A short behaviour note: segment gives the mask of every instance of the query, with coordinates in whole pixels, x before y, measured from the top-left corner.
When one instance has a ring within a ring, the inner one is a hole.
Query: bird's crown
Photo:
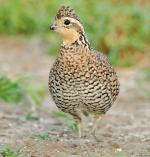
[[[76,15],[75,11],[68,6],[62,6],[58,11],[56,15],[56,18],[59,19],[63,17],[70,17],[75,19],[79,21],[80,21],[79,17]]]

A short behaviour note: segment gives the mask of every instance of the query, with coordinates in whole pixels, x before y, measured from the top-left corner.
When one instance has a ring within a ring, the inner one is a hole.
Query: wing
[[[117,75],[112,65],[109,61],[107,57],[103,54],[104,53],[98,52],[94,50],[95,58],[96,56],[95,61],[96,59],[95,64],[96,68],[97,68],[100,79],[104,82],[107,87],[111,92],[111,94],[114,102],[116,98],[119,93],[119,83]]]

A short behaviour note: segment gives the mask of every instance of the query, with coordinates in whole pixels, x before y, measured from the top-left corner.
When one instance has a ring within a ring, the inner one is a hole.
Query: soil
[[[22,153],[20,156],[25,157],[150,157],[150,84],[142,71],[136,67],[124,69],[126,68],[117,69],[121,86],[119,98],[105,116],[99,123],[95,138],[91,135],[79,138],[76,131],[70,130],[57,119],[52,116],[51,111],[58,111],[47,90],[47,95],[40,107],[39,107],[33,112],[38,118],[34,120],[27,120],[24,118],[26,114],[30,113],[32,108],[29,104],[23,105],[10,105],[0,101],[0,145],[6,146],[15,151],[21,147]],[[34,37],[36,38],[25,39],[18,37],[4,37],[0,39],[0,71],[6,74],[13,79],[17,78],[26,74],[33,76],[32,81],[47,86],[49,70],[55,58],[49,56],[46,52],[46,47],[44,42],[40,38]],[[34,138],[34,134],[40,134],[42,133],[48,133],[50,138],[40,139],[42,138]]]

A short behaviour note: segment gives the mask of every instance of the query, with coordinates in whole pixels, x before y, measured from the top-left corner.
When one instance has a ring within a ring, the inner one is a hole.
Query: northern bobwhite
[[[81,117],[82,113],[87,115],[88,114],[92,114],[95,120],[95,124],[92,130],[95,131],[96,126],[96,122],[102,115],[106,113],[116,99],[119,92],[119,84],[116,73],[107,58],[104,54],[93,49],[87,39],[85,35],[83,26],[79,18],[74,11],[74,10],[69,7],[62,6],[59,10],[56,15],[55,20],[49,28],[57,32],[61,35],[63,41],[60,48],[59,54],[50,72],[49,79],[49,89],[53,99],[59,109],[63,111],[72,115],[77,123],[79,134],[81,137]]]

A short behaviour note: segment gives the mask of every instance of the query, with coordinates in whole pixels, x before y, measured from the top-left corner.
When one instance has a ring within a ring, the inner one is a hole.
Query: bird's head
[[[74,10],[67,6],[68,7],[62,6],[58,11],[55,18],[54,22],[51,24],[50,29],[53,30],[57,32],[61,35],[63,40],[63,44],[67,44],[68,45],[73,43],[78,40],[82,40],[81,34],[82,36],[84,33],[84,29],[80,21],[80,20],[76,14]]]

